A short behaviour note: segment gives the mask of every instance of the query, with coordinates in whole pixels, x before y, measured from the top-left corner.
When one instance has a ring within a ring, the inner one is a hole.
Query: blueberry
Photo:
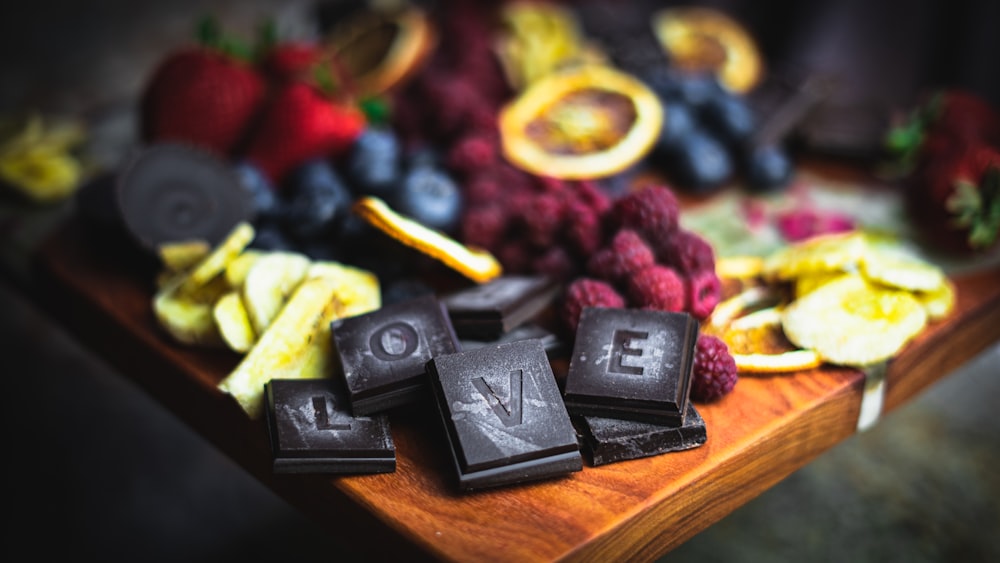
[[[665,171],[680,187],[696,192],[705,192],[715,189],[731,177],[733,170],[732,158],[725,145],[716,138],[702,129],[695,129],[682,139],[680,143],[662,157]]]
[[[688,106],[679,100],[661,99],[664,112],[664,119],[660,134],[656,144],[655,150],[668,151],[675,147],[696,128],[697,124],[695,116]]]
[[[274,186],[258,167],[248,162],[242,161],[237,163],[233,166],[242,187],[252,193],[252,198],[255,218],[262,220],[277,218],[281,213],[281,203]]]
[[[708,99],[699,112],[699,116],[704,124],[724,140],[733,145],[746,141],[754,131],[756,126],[756,119],[750,106],[743,97],[723,89]]]
[[[289,237],[281,226],[276,222],[268,220],[258,223],[255,229],[256,233],[254,238],[250,245],[251,248],[267,251],[298,251],[298,245]]]
[[[709,72],[696,72],[684,71],[674,68],[662,66],[648,70],[643,74],[642,79],[657,95],[668,100],[677,100],[693,108],[701,108],[725,90],[715,75]]]
[[[401,162],[401,147],[397,136],[389,129],[370,127],[363,132],[355,142],[348,157],[346,167],[351,186],[358,195],[371,195],[385,199],[389,199],[399,179]]]
[[[745,180],[750,188],[757,191],[767,191],[780,189],[788,185],[794,173],[794,166],[792,160],[787,152],[782,146],[775,144],[768,144],[762,146],[749,149],[745,157]]]
[[[333,233],[339,221],[348,215],[353,199],[350,192],[330,162],[324,159],[317,159],[305,163],[292,171],[286,188],[288,200],[282,219],[286,230],[295,237],[301,240],[309,240],[324,237]]]
[[[396,211],[417,221],[428,227],[450,234],[458,224],[462,205],[461,195],[457,185],[448,174],[437,168],[422,166],[408,171],[392,203]]]

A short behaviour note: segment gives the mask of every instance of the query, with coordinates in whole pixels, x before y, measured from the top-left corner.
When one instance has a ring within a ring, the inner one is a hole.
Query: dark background
[[[0,284],[0,346],[5,384],[3,503],[6,518],[1,543],[9,553],[30,553],[33,561],[67,553],[73,559],[110,561],[357,560],[356,545],[347,550],[236,466],[135,386],[69,338],[19,293],[26,282],[16,271]],[[1000,561],[1000,477],[1000,429],[995,416],[1000,350],[997,346],[864,434],[850,439],[663,559],[667,561]],[[189,40],[195,20],[210,11],[232,31],[248,33],[265,17],[274,17],[283,33],[309,35],[312,3],[265,1],[158,2],[40,0],[5,4],[0,9],[0,116],[27,109],[83,118],[90,127],[97,154],[111,167],[134,140],[134,100],[155,63],[170,49]],[[997,103],[1000,98],[997,65],[1000,2],[959,0],[807,2],[774,0],[758,2],[714,2],[743,20],[756,35],[771,67],[805,65],[836,73],[842,79],[838,95],[846,101],[875,101],[904,108],[924,89],[941,86],[966,87]],[[29,210],[26,219],[45,224],[47,211]]]

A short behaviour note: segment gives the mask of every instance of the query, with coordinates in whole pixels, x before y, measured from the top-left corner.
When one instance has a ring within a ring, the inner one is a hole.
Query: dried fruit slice
[[[393,210],[381,199],[371,196],[357,198],[351,209],[369,223],[401,243],[417,250],[439,261],[476,282],[483,283],[499,276],[502,272],[502,266],[489,251],[465,246],[451,238],[418,222],[399,214]]]
[[[826,361],[840,365],[865,366],[889,359],[899,352],[909,340],[923,330],[927,321],[925,309],[915,297],[909,292],[875,286],[859,275],[848,275],[830,282],[788,305],[782,313],[782,325],[785,333],[794,344],[805,349],[813,349]]]
[[[238,291],[230,291],[216,301],[212,309],[213,318],[222,339],[231,350],[240,353],[246,353],[253,345],[256,340],[256,334],[251,324],[241,296]]]
[[[738,22],[719,10],[703,7],[676,7],[658,11],[653,17],[652,24],[655,33],[663,48],[668,54],[673,65],[684,70],[714,72],[725,86],[737,93],[746,93],[760,82],[764,73],[763,59],[755,42],[749,32]]]
[[[954,283],[947,279],[940,286],[932,291],[918,291],[914,293],[915,296],[924,308],[930,321],[936,321],[944,318],[950,314],[954,307],[956,296],[956,291]]]
[[[797,349],[783,334],[780,311],[777,307],[769,306],[778,300],[778,292],[771,288],[753,287],[719,304],[706,324],[705,331],[722,339],[728,346],[740,373],[789,373],[815,368],[823,361],[814,350]],[[748,314],[743,314],[748,310],[754,311]]]
[[[342,315],[342,306],[337,299],[338,282],[330,278],[317,277],[305,280],[300,284],[267,331],[260,335],[259,339],[239,364],[219,385],[220,390],[234,397],[251,419],[258,419],[263,411],[263,385],[273,378],[320,378],[330,376],[331,364],[330,323]]]
[[[342,66],[358,96],[365,97],[379,95],[397,86],[413,75],[433,50],[437,42],[437,34],[425,11],[412,6],[401,10],[364,10],[335,26],[327,37],[326,46],[328,53]]]
[[[206,258],[211,250],[210,245],[205,240],[191,240],[166,243],[157,246],[157,252],[164,267],[170,272],[182,272],[194,266]]]
[[[850,232],[820,235],[783,248],[771,254],[765,259],[762,273],[767,278],[785,281],[806,275],[853,271],[863,259],[868,248],[864,234],[858,230]]]
[[[501,111],[499,123],[504,154],[512,163],[534,174],[570,179],[603,177],[628,169],[646,155],[659,135],[664,118],[661,102],[653,92],[640,81],[627,74],[602,65],[581,65],[549,74],[533,83]]]
[[[944,285],[946,279],[942,270],[936,266],[918,258],[897,248],[892,248],[881,245],[870,245],[861,264],[861,271],[869,279],[888,286],[911,291],[933,291]]]
[[[230,286],[234,288],[241,288],[252,265],[264,254],[264,251],[247,248],[227,265],[225,269],[225,277]]]
[[[332,261],[318,261],[311,264],[307,273],[307,278],[322,276],[330,278],[340,284],[337,295],[344,307],[343,316],[353,316],[376,310],[381,307],[381,290],[378,278],[375,274],[363,269]]]
[[[288,298],[304,278],[311,262],[307,256],[294,252],[274,251],[265,254],[256,260],[248,272],[242,287],[242,298],[252,325],[257,334],[262,334],[276,317]]]
[[[185,284],[190,287],[204,285],[224,271],[227,265],[241,253],[252,241],[255,235],[255,228],[249,222],[239,222],[230,232],[191,272]]]
[[[152,304],[155,317],[159,325],[178,342],[195,346],[216,347],[222,346],[223,342],[212,315],[213,304],[228,288],[223,277],[216,278],[207,284],[195,287],[188,285],[189,278],[184,274],[178,274],[153,296]]]

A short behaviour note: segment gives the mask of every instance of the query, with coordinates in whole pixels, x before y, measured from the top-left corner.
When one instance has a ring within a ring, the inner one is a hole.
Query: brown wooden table
[[[733,392],[717,403],[698,406],[708,430],[708,443],[696,449],[596,467],[554,480],[467,494],[455,491],[448,447],[434,418],[417,408],[393,413],[390,419],[399,461],[396,472],[368,476],[274,475],[263,421],[251,421],[230,397],[216,387],[240,359],[227,351],[209,351],[176,345],[159,330],[150,308],[153,278],[94,242],[80,221],[71,218],[41,244],[34,256],[35,293],[45,308],[84,342],[282,497],[315,519],[332,535],[380,558],[392,555],[454,561],[613,560],[652,560],[701,531],[855,432],[866,376],[858,370],[827,366],[791,375],[743,376]],[[931,326],[888,364],[885,379],[884,411],[892,410],[1000,339],[1000,267],[954,277],[959,295],[953,315]]]

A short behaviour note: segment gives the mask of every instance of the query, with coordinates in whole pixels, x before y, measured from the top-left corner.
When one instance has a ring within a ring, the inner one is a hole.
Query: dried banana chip
[[[153,308],[158,324],[180,343],[208,347],[222,347],[223,341],[213,318],[213,304],[226,289],[223,278],[218,278],[207,285],[191,289],[187,284],[188,278],[185,274],[178,274],[153,296]]]
[[[895,249],[879,245],[870,245],[861,264],[861,271],[868,279],[892,287],[912,291],[934,291],[945,283],[945,275],[940,268],[900,249]]]
[[[263,385],[273,378],[319,378],[331,376],[331,363],[330,322],[342,316],[342,306],[337,299],[338,282],[330,278],[314,277],[302,282],[274,320],[239,364],[219,385],[220,390],[234,397],[252,420],[260,417],[263,406]]]
[[[312,263],[307,273],[307,277],[315,277],[319,276],[328,277],[338,282],[340,286],[337,294],[344,307],[344,316],[354,316],[376,310],[381,307],[381,290],[378,277],[373,273],[363,269],[332,261],[318,261]]]
[[[852,274],[846,274],[839,272],[829,272],[804,275],[794,279],[794,292],[795,298],[800,298],[820,287],[840,277]]]
[[[163,244],[158,247],[158,254],[165,269],[170,272],[181,272],[190,269],[207,257],[211,250],[210,244],[203,240],[193,240],[191,241],[181,241]]]
[[[228,263],[225,269],[225,276],[230,286],[234,288],[241,288],[250,269],[257,259],[261,257],[264,253],[263,251],[248,248]]]
[[[943,283],[936,289],[929,291],[918,291],[913,293],[924,308],[927,314],[929,320],[934,321],[941,320],[950,314],[954,307],[956,298],[956,291],[954,283],[946,278]]]
[[[305,277],[311,263],[308,257],[300,253],[281,251],[273,251],[264,254],[254,262],[247,274],[241,289],[242,298],[252,325],[257,334],[263,334],[285,304],[291,294]]]
[[[253,239],[255,235],[255,230],[249,222],[241,222],[235,226],[231,232],[202,260],[194,267],[185,283],[190,286],[197,286],[204,285],[224,271],[229,263],[244,251]]]
[[[222,339],[231,350],[240,353],[247,353],[256,341],[256,333],[251,324],[239,291],[230,291],[217,300],[213,307],[213,318]]]
[[[850,275],[834,280],[789,304],[782,313],[782,327],[790,341],[801,348],[815,350],[823,360],[840,365],[865,366],[889,359],[895,355],[927,325],[927,315],[923,306],[911,293],[873,285],[860,275]]]

